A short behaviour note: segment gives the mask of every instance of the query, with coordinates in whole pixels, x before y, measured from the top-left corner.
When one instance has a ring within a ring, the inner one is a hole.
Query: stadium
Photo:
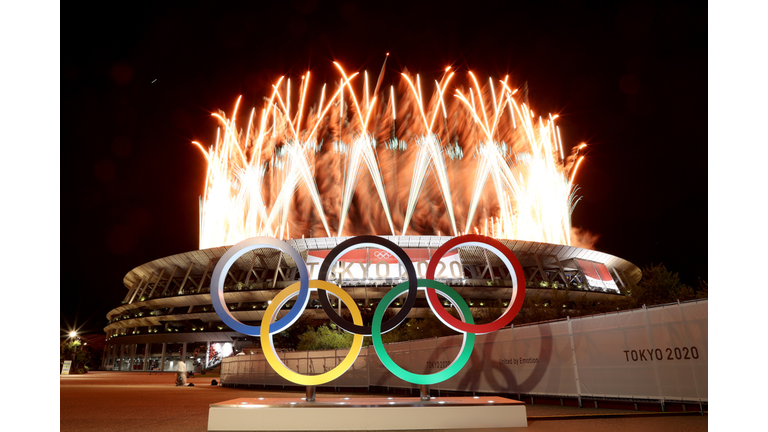
[[[252,342],[226,326],[215,312],[210,296],[210,281],[217,262],[231,246],[224,246],[182,253],[148,262],[131,270],[124,276],[126,295],[122,303],[109,312],[103,368],[115,370],[174,370],[182,355],[190,370],[203,368]],[[627,287],[641,279],[641,270],[628,261],[602,252],[571,246],[502,239],[498,240],[512,251],[522,266],[526,283],[526,297],[550,298],[555,291],[567,292],[571,301],[580,298],[595,302],[624,295]],[[261,248],[243,254],[228,270],[224,283],[224,297],[231,314],[242,323],[258,325],[271,299],[280,291],[298,280],[297,268],[290,256],[276,249]],[[512,285],[509,272],[495,254],[476,246],[458,247],[458,253],[448,254],[441,260],[435,279],[452,287],[467,301],[473,314],[510,300]],[[340,258],[332,277],[362,307],[374,307],[388,290],[404,280],[396,260],[381,249],[366,247],[349,252]],[[381,236],[402,248],[414,264],[419,279],[424,277],[428,260],[439,247],[453,237],[446,236]],[[292,239],[287,242],[300,253],[307,264],[312,279],[318,278],[319,264],[329,251],[348,238],[342,237]],[[311,299],[305,311],[318,321],[327,318],[315,294]],[[418,299],[408,318],[419,318],[431,313],[424,297]],[[397,311],[397,303],[389,309]]]

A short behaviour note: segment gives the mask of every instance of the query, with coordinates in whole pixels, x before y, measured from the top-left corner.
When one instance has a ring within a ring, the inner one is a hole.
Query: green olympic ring
[[[390,290],[382,299],[375,310],[371,326],[372,332],[371,336],[375,352],[384,366],[397,377],[411,383],[421,385],[432,385],[446,380],[457,374],[468,361],[473,351],[475,340],[475,334],[463,332],[463,339],[460,353],[452,363],[442,371],[431,374],[418,374],[407,371],[395,363],[388,354],[384,347],[381,334],[382,319],[385,311],[397,296],[408,290],[408,282],[403,282]],[[444,284],[434,280],[424,279],[418,279],[418,287],[432,288],[447,298],[457,308],[462,319],[469,324],[474,324],[470,309],[466,302],[456,291]]]

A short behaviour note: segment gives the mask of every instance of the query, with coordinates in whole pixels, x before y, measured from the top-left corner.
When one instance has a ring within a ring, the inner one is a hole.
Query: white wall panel
[[[441,383],[431,386],[432,389],[503,393],[508,394],[533,394],[702,401],[708,400],[708,305],[706,300],[571,319],[569,321],[560,321],[505,329],[477,337],[471,358],[457,375]],[[428,374],[442,370],[455,359],[460,351],[462,335],[392,344],[386,344],[387,353],[401,367],[410,372]],[[327,386],[350,387],[374,386],[410,388],[418,387],[396,377],[382,365],[373,347],[363,348],[352,369]],[[292,385],[271,369],[262,355],[227,357],[222,364],[221,381],[226,384],[245,384]],[[336,366],[347,354],[347,350],[279,353],[289,368],[305,374],[322,373]]]

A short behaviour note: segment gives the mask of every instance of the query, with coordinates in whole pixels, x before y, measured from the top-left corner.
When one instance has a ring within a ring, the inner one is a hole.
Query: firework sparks
[[[328,99],[324,83],[318,105],[309,104],[310,71],[301,77],[292,108],[290,79],[280,78],[273,86],[272,94],[256,117],[257,107],[251,110],[245,132],[235,123],[240,102],[238,98],[230,119],[223,113],[213,114],[221,124],[214,144],[206,149],[201,143],[193,142],[204,154],[208,167],[200,208],[200,248],[233,244],[245,238],[262,235],[284,238],[294,236],[379,234],[395,235],[395,226],[402,226],[401,234],[432,234],[445,231],[457,236],[460,219],[466,232],[482,232],[497,237],[571,245],[571,214],[577,202],[574,182],[585,144],[579,145],[566,157],[556,115],[536,118],[528,105],[517,101],[508,77],[481,87],[473,72],[468,72],[468,92],[463,87],[447,90],[456,73],[447,67],[430,95],[424,95],[419,74],[414,78],[405,71],[382,99],[379,93],[385,69],[383,65],[371,95],[367,71],[348,75],[338,63],[333,62],[342,77]],[[362,88],[359,98],[354,87]]]

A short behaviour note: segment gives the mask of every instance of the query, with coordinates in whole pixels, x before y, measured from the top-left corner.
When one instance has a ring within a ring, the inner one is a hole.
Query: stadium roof
[[[579,259],[603,264],[610,269],[615,268],[633,282],[638,282],[642,274],[639,268],[627,260],[602,252],[571,246],[516,240],[498,239],[512,251],[520,262],[523,268],[536,267],[540,264],[545,268],[557,268],[560,264],[567,270],[571,267],[570,260]],[[174,272],[189,272],[189,276],[198,275],[212,271],[214,263],[232,246],[222,246],[206,249],[186,252],[154,260],[136,267],[126,274],[123,281],[126,287],[130,288],[141,279],[158,277],[163,273],[167,278]],[[235,270],[248,270],[244,267],[240,269],[236,266],[245,266],[258,260],[261,268],[276,268],[280,259],[288,266],[296,266],[291,257],[274,249],[265,249],[249,251],[232,266]],[[403,248],[436,249],[453,237],[447,236],[381,236]],[[295,239],[286,241],[306,258],[307,250],[329,250],[351,237],[322,237],[318,238]],[[461,262],[468,264],[485,264],[486,254],[480,255],[481,248],[474,246],[460,247]],[[503,262],[492,254],[487,254],[493,266],[501,266]]]

